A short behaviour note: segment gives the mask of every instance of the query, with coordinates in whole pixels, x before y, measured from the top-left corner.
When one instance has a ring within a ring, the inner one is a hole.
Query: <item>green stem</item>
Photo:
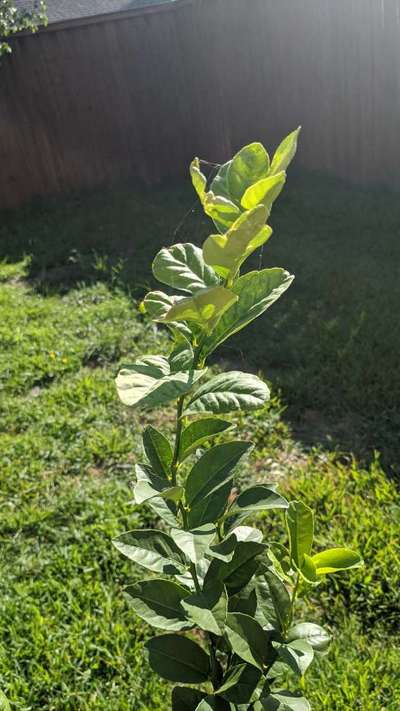
[[[291,600],[291,607],[289,621],[288,625],[288,629],[290,628],[293,622],[294,612],[294,608],[296,600],[300,582],[300,573],[298,573],[297,576],[295,584],[293,590]]]
[[[184,395],[178,401],[177,405],[176,420],[176,427],[175,442],[173,460],[171,466],[171,471],[172,481],[173,485],[176,485],[176,476],[177,468],[179,460],[180,440],[182,431],[182,416],[184,404]]]

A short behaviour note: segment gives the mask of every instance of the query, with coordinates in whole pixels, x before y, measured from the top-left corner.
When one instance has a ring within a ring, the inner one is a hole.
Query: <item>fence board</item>
[[[271,146],[300,123],[304,126],[298,165],[304,168],[322,171],[362,184],[380,183],[400,186],[400,0],[215,0],[187,0],[180,3],[87,22],[82,26],[76,23],[14,40],[14,52],[0,68],[0,207],[13,207],[39,195],[54,194],[134,177],[149,185],[186,174],[188,161],[197,154],[221,162],[246,141],[259,139]]]

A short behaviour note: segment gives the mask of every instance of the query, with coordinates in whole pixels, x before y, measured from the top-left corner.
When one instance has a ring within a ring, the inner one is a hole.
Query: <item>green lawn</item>
[[[175,235],[174,230],[193,202],[192,193],[179,187],[145,194],[124,189],[83,196],[2,216],[0,250],[9,260],[0,267],[0,493],[1,512],[0,629],[0,680],[15,710],[154,711],[169,708],[169,687],[153,678],[143,658],[142,643],[150,631],[131,613],[122,595],[123,586],[140,574],[112,549],[111,538],[149,515],[129,504],[132,465],[139,453],[139,433],[144,421],[154,421],[167,431],[173,426],[170,413],[132,413],[119,405],[112,382],[120,361],[142,352],[158,351],[167,337],[138,316],[134,300],[150,279],[148,261],[159,245],[179,240],[199,241],[207,228],[197,213],[189,213]],[[348,543],[362,552],[366,567],[339,578],[301,603],[312,608],[309,619],[320,619],[333,630],[335,641],[330,654],[306,677],[305,686],[315,710],[397,711],[400,707],[399,651],[400,587],[400,497],[397,486],[400,377],[397,363],[400,341],[397,314],[399,300],[400,212],[397,199],[389,194],[356,192],[337,185],[296,179],[274,214],[275,235],[263,257],[264,263],[284,266],[296,272],[296,284],[247,337],[239,338],[224,355],[225,361],[260,370],[273,381],[275,394],[269,406],[244,420],[245,431],[257,444],[247,476],[261,481],[276,478],[287,495],[301,497],[317,510],[317,545]],[[267,532],[276,523],[283,536],[281,518],[263,517],[260,522]]]

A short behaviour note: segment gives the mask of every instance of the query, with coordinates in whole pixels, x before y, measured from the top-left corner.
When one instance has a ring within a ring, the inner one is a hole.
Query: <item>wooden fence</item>
[[[16,38],[12,56],[3,61],[0,71],[0,207],[12,207],[39,195],[55,194],[135,177],[148,184],[184,175],[194,154],[219,163],[246,142],[258,139],[273,147],[281,137],[301,123],[303,131],[297,163],[300,167],[322,171],[362,184],[400,184],[400,0],[178,0],[171,4],[52,26],[37,35]]]

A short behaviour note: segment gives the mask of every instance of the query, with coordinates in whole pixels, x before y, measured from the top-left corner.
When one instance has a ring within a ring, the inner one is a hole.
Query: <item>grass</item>
[[[116,399],[113,381],[120,360],[166,347],[166,336],[138,317],[132,296],[139,296],[150,279],[147,262],[159,243],[190,239],[198,242],[207,227],[191,213],[175,237],[174,229],[191,204],[192,195],[179,187],[148,194],[121,189],[107,195],[95,194],[5,215],[0,230],[1,249],[9,259],[0,266],[0,494],[0,678],[15,711],[42,709],[46,711],[151,711],[169,707],[169,687],[153,677],[143,659],[142,643],[151,630],[137,620],[124,601],[121,588],[140,574],[112,549],[111,538],[149,516],[129,504],[132,463],[139,454],[139,431],[147,419],[167,431],[172,427],[171,413],[138,414],[125,410]],[[296,285],[247,338],[252,344],[251,354],[240,337],[224,355],[225,361],[244,367],[244,352],[253,369],[260,368],[275,384],[275,396],[265,409],[243,419],[244,431],[257,445],[247,475],[262,481],[274,477],[289,496],[300,497],[317,510],[317,547],[345,542],[363,552],[365,568],[340,577],[301,603],[308,618],[324,621],[336,637],[330,654],[305,678],[306,689],[315,710],[397,711],[400,706],[399,662],[400,576],[399,543],[400,499],[395,476],[398,469],[399,377],[396,359],[400,338],[394,319],[399,288],[396,273],[399,252],[397,203],[392,196],[351,191],[342,186],[296,181],[274,214],[275,239],[264,255],[265,264],[283,264],[297,273]],[[264,516],[260,522],[267,532],[282,520]]]

